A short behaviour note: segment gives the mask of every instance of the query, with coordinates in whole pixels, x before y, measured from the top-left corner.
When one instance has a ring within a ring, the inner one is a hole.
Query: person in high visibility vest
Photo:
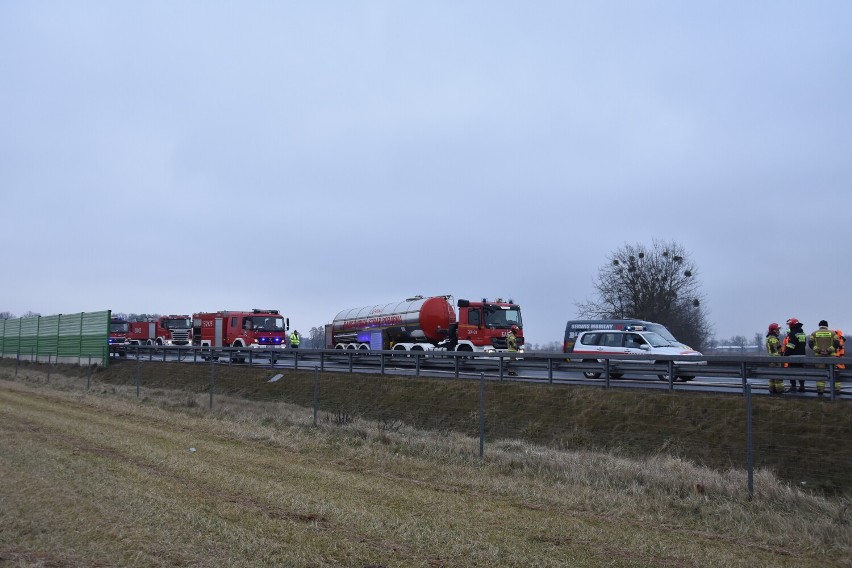
[[[768,331],[766,337],[766,348],[769,355],[781,357],[781,342],[779,339],[779,330],[780,326],[776,323],[771,323],[768,327]],[[770,378],[768,383],[768,389],[770,394],[784,394],[784,383],[782,378]],[[769,364],[775,366],[781,363]]]
[[[826,320],[820,320],[818,329],[811,333],[809,340],[809,345],[813,351],[816,357],[833,357],[839,344],[836,333],[828,328],[828,324]],[[821,378],[816,384],[817,388],[817,394],[823,397],[825,389],[825,380]],[[817,368],[824,368],[827,366],[818,364]]]
[[[294,330],[289,337],[290,347],[294,349],[298,349],[300,342],[300,336],[298,331]]]
[[[512,353],[518,352],[517,339],[515,332],[520,331],[517,325],[513,325],[507,333],[506,338],[507,346],[507,350]],[[513,376],[517,374],[513,367],[511,365],[511,360],[507,365],[507,371],[508,375]]]
[[[806,356],[807,336],[804,331],[802,323],[794,317],[787,320],[788,330],[782,344],[782,355],[787,356]],[[798,391],[799,392],[805,392],[805,381],[802,379],[798,379],[798,390],[796,387],[796,378],[790,378],[790,392]],[[785,363],[785,366],[792,368],[798,367],[802,367],[802,363]]]

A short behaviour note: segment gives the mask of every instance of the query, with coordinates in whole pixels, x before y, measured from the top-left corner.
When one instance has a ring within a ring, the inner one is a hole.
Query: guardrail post
[[[253,350],[249,350],[249,359],[248,357],[249,363],[249,368],[251,368],[253,363]]]
[[[458,353],[459,352],[455,351],[453,352],[454,356],[454,370],[455,378],[457,378],[458,379],[460,375],[459,370],[459,358]]]
[[[383,353],[379,353],[380,361],[380,374],[383,375],[385,374],[385,358]]]
[[[481,459],[484,455],[484,446],[485,424],[485,383],[484,372],[480,372],[480,380],[479,429],[479,455]],[[502,356],[501,358],[501,378],[502,376]]]
[[[548,360],[548,380],[551,385],[553,382],[553,359],[549,357]]]
[[[294,361],[294,371],[297,371],[298,369],[299,350],[295,349],[294,351],[293,349]]]
[[[500,355],[499,358],[499,380],[503,382],[504,374],[504,360],[502,355]]]
[[[136,392],[137,398],[140,398],[141,383],[141,379],[140,374],[141,374],[140,365],[140,360],[137,356],[136,377]]]
[[[209,403],[209,407],[212,411],[213,405],[214,394],[215,384],[215,361],[211,356],[210,362],[211,366],[210,373],[210,384]]]
[[[836,398],[835,379],[835,365],[836,364],[832,363],[828,365],[827,375],[828,373],[828,381],[830,392],[830,398],[833,402]]]
[[[604,359],[604,380],[605,388],[610,388],[610,359]]]
[[[740,372],[743,389],[744,395],[746,392],[747,387],[750,393],[750,387],[747,380],[747,370],[745,362],[740,362]]]
[[[353,371],[353,354],[354,350],[351,350],[347,349],[348,360],[349,372],[350,373],[354,372]]]
[[[747,462],[748,484],[749,499],[752,499],[754,494],[753,475],[754,458],[753,445],[752,402],[752,397],[751,386],[747,384],[745,386],[746,410],[746,424],[747,446]]]
[[[313,424],[316,428],[317,424],[318,406],[319,396],[319,392],[318,371],[315,366],[314,381],[313,406]]]
[[[672,360],[667,361],[667,366],[669,378],[669,391],[674,391],[674,382],[676,378],[675,376],[674,361]]]
[[[419,377],[420,375],[421,361],[419,354],[415,354],[415,356],[416,376]]]
[[[325,351],[326,350],[322,350],[320,353],[320,370],[322,370],[324,371]]]

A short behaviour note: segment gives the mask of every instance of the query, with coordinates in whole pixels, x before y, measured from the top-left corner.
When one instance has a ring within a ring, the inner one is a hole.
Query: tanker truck
[[[475,352],[507,351],[506,335],[513,326],[519,327],[516,333],[519,351],[523,344],[523,330],[520,307],[511,300],[498,299],[491,301],[484,299],[476,302],[462,299],[457,301],[458,315],[452,305],[453,297],[449,295],[425,297],[418,295],[399,302],[343,310],[336,315],[331,324],[325,325],[326,348],[333,349],[414,350],[449,350]]]

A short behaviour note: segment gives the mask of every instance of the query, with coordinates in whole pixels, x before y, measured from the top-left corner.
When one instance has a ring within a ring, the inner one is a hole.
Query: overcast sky
[[[850,245],[852,202],[852,1],[685,2],[317,1],[38,2],[0,1],[0,237],[3,243],[0,312],[54,314],[108,309],[129,313],[187,313],[225,309],[279,308],[301,332],[328,322],[342,309],[397,301],[416,294],[514,298],[523,308],[527,342],[561,341],[566,320],[576,316],[576,303],[591,298],[598,269],[618,247],[661,240],[683,244],[696,266],[716,337],[748,336],[795,315],[809,332],[825,317],[833,327],[852,328]]]

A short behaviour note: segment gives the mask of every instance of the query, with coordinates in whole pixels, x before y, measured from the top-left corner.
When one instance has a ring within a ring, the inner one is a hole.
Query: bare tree
[[[741,351],[744,351],[748,341],[746,337],[741,335],[735,335],[730,340],[730,345],[734,346],[739,347]]]
[[[636,318],[664,324],[680,340],[701,350],[712,335],[703,304],[703,297],[697,277],[697,269],[682,245],[675,242],[663,242],[655,240],[650,248],[640,244],[624,246],[610,255],[606,264],[600,268],[595,286],[598,299],[577,304],[580,316],[594,319],[625,318]]]
[[[15,317],[13,313],[6,311],[2,311],[4,312],[0,312],[0,319],[15,319]]]
[[[36,312],[30,311],[28,311],[23,314],[22,314],[21,318],[28,318],[41,317],[41,314]]]
[[[325,332],[324,327],[312,327],[309,331],[307,339],[302,338],[308,348],[320,349],[325,348]]]

